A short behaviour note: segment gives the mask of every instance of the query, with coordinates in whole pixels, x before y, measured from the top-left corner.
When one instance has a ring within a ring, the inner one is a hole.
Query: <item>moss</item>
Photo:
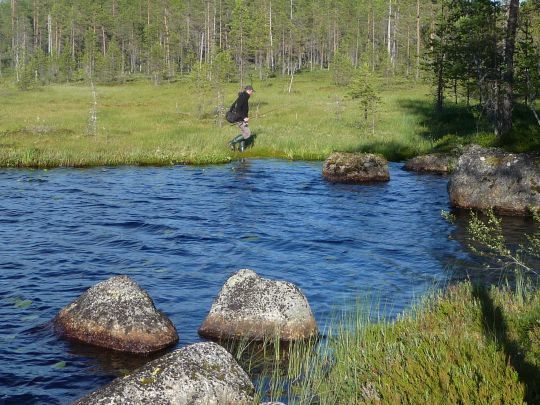
[[[143,385],[147,385],[152,384],[156,382],[156,379],[152,376],[148,377],[144,377],[139,380],[139,382]]]
[[[485,158],[485,163],[493,167],[497,167],[501,165],[503,163],[503,159],[499,157],[495,156],[489,156]]]

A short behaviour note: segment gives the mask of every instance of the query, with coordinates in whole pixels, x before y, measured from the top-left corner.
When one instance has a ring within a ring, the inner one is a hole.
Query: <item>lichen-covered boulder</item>
[[[448,154],[434,153],[436,154],[421,155],[408,160],[404,165],[404,169],[408,171],[412,171],[420,173],[428,173],[443,174],[450,173],[455,168],[458,158],[455,154]]]
[[[55,329],[58,333],[67,338],[90,344],[120,351],[138,353],[148,353],[160,350],[177,342],[178,334],[172,322],[162,313],[158,311],[149,295],[143,290],[128,276],[116,276],[91,287],[76,300],[61,310],[54,320]]]
[[[208,315],[199,329],[199,334],[204,337],[216,339],[245,339],[254,341],[271,340],[279,336],[280,340],[287,341],[304,339],[318,336],[318,330],[316,322],[306,298],[297,286],[288,282],[271,280],[258,276],[253,270],[243,269],[232,275],[225,283],[214,302]]]
[[[78,405],[98,405],[102,404],[113,405],[119,404],[142,405],[154,404],[235,405],[250,404],[254,403],[254,387],[248,376],[229,353],[222,347],[214,343],[208,342],[194,344],[172,352],[146,364],[126,377],[117,378],[111,383],[74,403]]]
[[[335,152],[326,159],[323,166],[323,177],[332,182],[341,183],[356,184],[387,181],[390,179],[387,160],[383,157],[379,155],[363,153],[349,153]]]
[[[527,154],[519,154],[509,153],[497,148],[484,148],[477,145],[473,145],[465,149],[460,157],[456,168],[449,179],[448,190],[452,206],[465,208],[486,209],[491,208],[503,214],[520,215],[526,215],[532,210],[540,210],[540,155],[531,153]]]

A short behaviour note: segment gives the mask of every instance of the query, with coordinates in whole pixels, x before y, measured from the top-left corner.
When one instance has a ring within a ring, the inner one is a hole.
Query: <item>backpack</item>
[[[235,123],[237,119],[236,108],[236,100],[231,106],[229,110],[229,111],[226,112],[225,116],[226,120],[230,123]]]

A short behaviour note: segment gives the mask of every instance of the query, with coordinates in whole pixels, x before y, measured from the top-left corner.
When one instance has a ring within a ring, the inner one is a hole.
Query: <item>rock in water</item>
[[[214,343],[207,342],[194,344],[172,352],[148,363],[131,374],[122,378],[118,378],[108,385],[75,402],[76,405],[117,404],[145,405],[154,404],[179,404],[222,405],[250,404],[254,403],[254,387],[248,376],[229,353],[222,347]]]
[[[530,209],[536,210],[540,209],[540,154],[518,154],[508,153],[498,148],[484,148],[477,145],[472,145],[467,148],[459,159],[456,169],[451,176],[448,185],[449,196],[453,206],[465,208],[485,209],[492,208],[500,213],[516,215],[527,215]]]
[[[172,322],[162,313],[158,311],[149,295],[127,276],[115,276],[90,288],[76,300],[61,310],[55,319],[55,328],[59,333],[67,338],[98,346],[121,351],[137,353],[148,353],[160,350],[177,342],[178,335]]]
[[[337,183],[343,183],[356,184],[387,181],[390,179],[388,167],[388,163],[384,157],[375,154],[353,153],[348,153],[336,152],[329,156],[326,160],[323,166],[323,175],[327,180]]]
[[[411,171],[422,173],[434,173],[441,174],[450,173],[456,166],[458,157],[453,154],[429,154],[427,155],[417,156],[407,161],[404,166],[404,170]]]
[[[252,270],[243,269],[231,276],[225,283],[214,302],[208,315],[199,330],[199,334],[204,337],[218,339],[245,339],[259,341],[279,336],[280,340],[287,341],[310,338],[318,335],[318,329],[311,310],[306,298],[297,286],[291,283],[266,279],[259,276]]]

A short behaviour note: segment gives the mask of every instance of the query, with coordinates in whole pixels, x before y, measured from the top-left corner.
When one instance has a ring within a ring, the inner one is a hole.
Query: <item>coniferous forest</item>
[[[540,0],[0,0],[0,331],[0,404],[73,403],[233,403],[358,404],[363,403],[540,404]]]
[[[383,76],[396,76],[432,82],[436,109],[442,109],[445,102],[461,99],[481,104],[485,114],[493,123],[495,133],[504,134],[511,129],[511,113],[515,102],[525,105],[540,123],[535,103],[540,87],[540,3],[536,0],[520,1],[461,0],[111,0],[2,0],[0,4],[0,75],[12,77],[21,89],[48,83],[90,80],[97,82],[122,82],[134,75],[144,75],[157,84],[187,73],[196,73],[208,80],[248,82],[254,78],[264,79],[276,75],[293,75],[299,72],[326,69],[333,71],[335,84],[348,84],[357,68],[362,68]]]

